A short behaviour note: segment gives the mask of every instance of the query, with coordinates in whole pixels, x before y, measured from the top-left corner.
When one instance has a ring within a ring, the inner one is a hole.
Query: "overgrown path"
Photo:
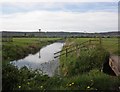
[[[111,55],[109,60],[109,64],[111,68],[114,72],[116,75],[116,76],[120,76],[120,56],[116,55]]]

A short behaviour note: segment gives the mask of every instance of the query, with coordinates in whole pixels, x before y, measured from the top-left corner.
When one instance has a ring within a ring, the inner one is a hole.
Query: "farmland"
[[[69,53],[67,59],[66,59],[65,55],[61,56],[60,59],[60,75],[56,75],[52,77],[47,76],[40,73],[37,70],[35,71],[30,70],[25,67],[21,68],[20,70],[16,67],[10,64],[7,63],[10,61],[16,59],[22,58],[29,54],[30,53],[36,53],[42,47],[55,41],[61,39],[59,38],[41,38],[40,41],[40,45],[39,42],[39,38],[13,38],[13,42],[3,42],[3,89],[5,90],[6,88],[10,90],[43,90],[41,91],[50,90],[119,90],[120,82],[120,77],[113,76],[103,73],[102,67],[104,62],[108,59],[110,54],[120,55],[119,53],[118,44],[118,39],[116,38],[102,38],[101,46],[99,46],[99,42],[91,42],[92,46],[94,43],[95,47],[93,48],[82,48],[79,53],[79,56],[76,55],[76,52]],[[65,41],[66,45],[63,48],[64,50],[66,46],[71,44],[75,45],[91,39],[100,39],[98,38],[67,38]]]
[[[98,45],[94,48],[89,49],[89,47],[87,50],[81,49],[79,53],[81,55],[77,56],[76,51],[71,53],[68,53],[67,57],[65,56],[61,56],[60,64],[60,68],[62,75],[67,77],[69,81],[70,80],[72,81],[68,83],[75,83],[76,84],[76,82],[82,85],[78,85],[76,86],[80,86],[78,88],[73,85],[71,84],[70,86],[72,85],[72,89],[74,89],[74,87],[77,91],[79,88],[80,87],[80,89],[86,90],[87,88],[93,90],[97,89],[100,90],[113,90],[111,89],[112,87],[114,91],[114,85],[120,85],[119,83],[115,82],[115,80],[120,81],[117,77],[113,77],[105,74],[106,73],[101,72],[103,67],[103,64],[107,61],[110,54],[112,54],[119,55],[118,48],[118,39],[116,38],[102,38],[101,47],[99,46],[99,42],[94,42],[90,44],[94,44]],[[76,38],[78,39],[71,39],[67,40],[69,43],[78,44],[91,39],[91,38]],[[104,80],[104,86],[102,83]],[[92,38],[93,39],[99,39],[97,38]],[[91,81],[92,82],[90,83],[87,81]],[[93,82],[94,80],[94,83],[91,83]],[[73,79],[70,78],[72,77]],[[74,78],[74,82],[73,80]],[[109,85],[110,84],[112,85]],[[89,85],[91,86],[88,86]]]
[[[103,47],[107,50],[112,54],[120,55],[119,44],[119,38],[103,38]]]
[[[101,39],[102,41],[102,47],[104,48],[112,54],[114,54],[118,55],[119,54],[118,50],[119,51],[118,47],[119,43],[119,38],[103,38]],[[99,38],[79,38],[75,39],[72,39],[68,40],[76,43],[81,43],[85,41],[87,41],[91,39],[92,41],[92,39],[97,40],[99,40]]]
[[[4,62],[5,61],[16,60],[24,57],[31,53],[33,54],[39,51],[41,47],[42,47],[48,44],[55,42],[55,41],[61,39],[59,38],[41,38],[39,41],[39,38],[13,38],[13,42],[3,42],[2,45],[3,47],[2,49],[3,53],[2,51],[3,58],[2,56]]]

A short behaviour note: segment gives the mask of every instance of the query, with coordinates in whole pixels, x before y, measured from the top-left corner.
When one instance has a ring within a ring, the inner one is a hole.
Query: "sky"
[[[10,2],[8,1],[10,0],[4,0],[0,1],[0,31],[38,31],[38,29],[41,29],[42,31],[49,32],[53,31],[58,32],[64,31],[65,32],[86,32],[90,33],[99,32],[103,32],[118,31],[118,0],[84,0],[78,1],[80,0],[62,0],[58,2],[58,0],[46,0],[48,1],[43,0],[37,1],[39,0],[30,0],[30,2],[20,0],[19,2],[14,0]]]

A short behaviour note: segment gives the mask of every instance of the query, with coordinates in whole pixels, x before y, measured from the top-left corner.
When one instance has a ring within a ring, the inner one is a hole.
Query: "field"
[[[55,41],[61,39],[59,38],[41,38],[39,41],[39,38],[13,38],[13,42],[3,42],[3,51],[2,49],[3,59],[3,73],[2,71],[3,76],[2,81],[3,79],[3,90],[7,89],[8,90],[40,90],[44,92],[46,90],[117,90],[118,92],[120,85],[120,77],[112,76],[107,74],[103,72],[103,65],[108,59],[110,54],[120,55],[118,47],[118,39],[116,38],[102,38],[100,46],[99,41],[86,44],[87,48],[82,48],[79,52],[75,51],[71,53],[69,53],[67,57],[64,55],[60,57],[60,75],[56,75],[52,77],[47,76],[40,73],[36,69],[36,71],[29,70],[25,67],[19,70],[14,66],[8,63],[11,60],[22,58],[29,54],[30,53],[35,53],[42,47],[48,44],[55,42]],[[99,40],[99,38],[68,38],[65,40],[66,44],[63,49],[64,49],[69,45],[76,45],[88,40],[92,39]],[[91,49],[92,46],[96,46],[92,48]]]
[[[23,46],[31,44],[37,44],[35,43],[40,44],[38,43],[42,44],[42,42],[53,41],[61,39],[59,38],[39,38],[41,39],[37,38],[13,38],[13,42],[4,42],[1,44],[5,45],[3,44],[8,45],[10,45],[11,44]]]
[[[118,88],[120,84],[120,80],[118,77],[110,76],[113,74],[109,75],[108,75],[100,71],[103,71],[105,61],[106,62],[108,62],[109,58],[109,57],[111,54],[120,55],[118,52],[118,39],[116,38],[102,38],[101,41],[101,45],[99,41],[91,42],[91,44],[85,44],[87,48],[81,48],[79,52],[77,51],[79,50],[69,53],[68,52],[67,58],[65,55],[61,56],[60,61],[60,71],[62,76],[66,77],[69,82],[68,85],[69,83],[68,90],[70,85],[71,90],[72,89],[77,90],[81,89],[82,90],[118,90]],[[81,38],[73,39],[75,38],[71,38],[67,40],[67,44],[65,45],[68,45],[71,43],[74,47],[75,45],[73,44],[79,44],[85,41],[90,40],[99,40],[99,38]],[[92,48],[91,47],[92,45],[96,47]],[[79,56],[76,54],[79,53]],[[66,47],[68,46],[64,46]],[[105,67],[107,67],[106,65]],[[72,84],[73,82],[73,86]],[[109,70],[108,71],[109,73]]]
[[[119,48],[119,38],[103,38],[103,47],[107,50],[112,54],[120,55],[120,52],[118,46]]]
[[[103,48],[104,48],[112,54],[117,54],[118,55],[119,54],[120,55],[118,52],[119,51],[118,47],[119,43],[118,40],[119,42],[119,38],[101,38],[102,42],[102,44]],[[72,38],[67,41],[72,42],[79,43],[79,44],[85,41],[87,41],[91,39],[92,41],[92,39],[95,40],[99,40],[99,38]],[[97,41],[97,43],[98,43],[98,42]]]
[[[61,39],[59,38],[40,38],[40,41],[39,38],[13,38],[13,42],[3,42],[2,45],[2,56],[3,62],[5,61],[16,60],[24,57],[31,53],[33,54],[39,51],[41,47],[42,47],[48,44],[55,42],[55,41]]]

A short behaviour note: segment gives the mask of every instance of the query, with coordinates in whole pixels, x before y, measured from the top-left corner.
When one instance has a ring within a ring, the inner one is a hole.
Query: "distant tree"
[[[35,35],[34,34],[30,34],[29,37],[35,37]]]
[[[26,32],[25,34],[24,32],[24,36],[27,36]]]

